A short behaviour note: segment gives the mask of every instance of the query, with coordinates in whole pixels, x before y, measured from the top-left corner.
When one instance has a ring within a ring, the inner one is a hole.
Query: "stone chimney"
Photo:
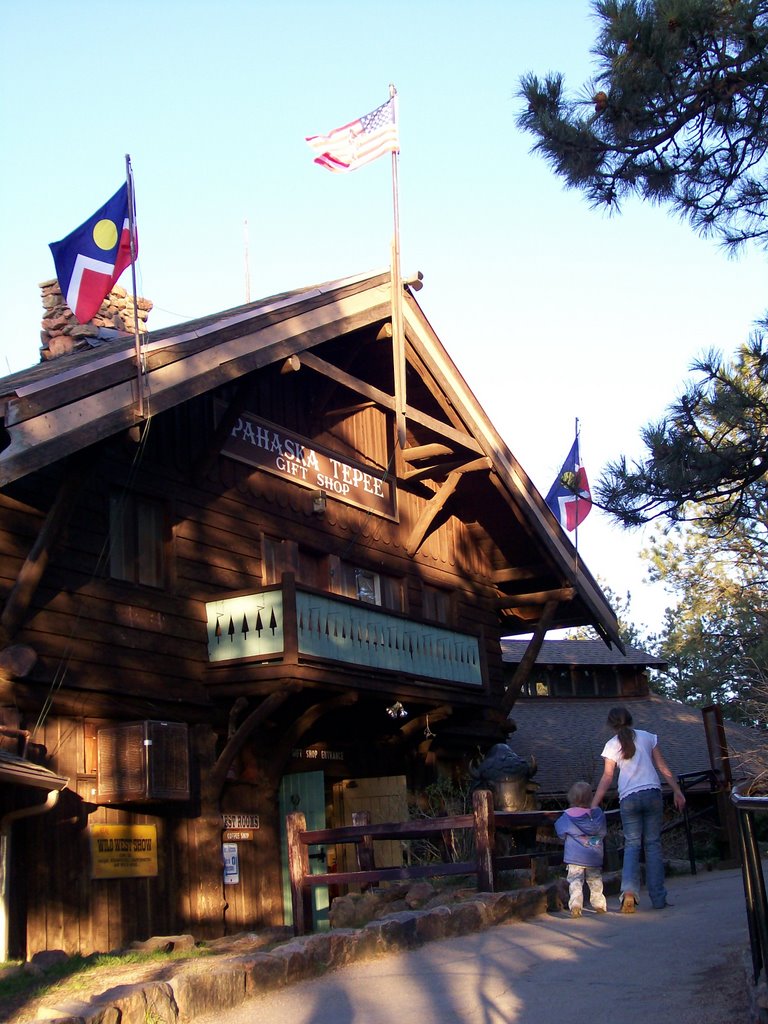
[[[88,323],[80,324],[65,302],[57,280],[53,279],[40,283],[42,303],[44,312],[41,327],[41,363],[75,351],[99,347],[118,337],[134,334],[133,298],[120,286],[115,286],[103,302],[96,316]],[[141,334],[147,331],[147,318],[154,304],[145,298],[137,298],[138,326]]]

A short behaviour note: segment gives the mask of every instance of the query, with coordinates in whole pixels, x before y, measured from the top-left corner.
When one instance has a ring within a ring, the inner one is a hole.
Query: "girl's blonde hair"
[[[570,788],[568,792],[568,801],[570,806],[577,807],[589,807],[593,794],[592,786],[587,782],[581,780],[574,783]]]

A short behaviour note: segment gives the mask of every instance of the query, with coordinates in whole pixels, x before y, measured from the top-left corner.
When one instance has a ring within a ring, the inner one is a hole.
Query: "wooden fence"
[[[305,816],[300,811],[286,815],[288,856],[295,935],[305,934],[312,927],[311,891],[314,886],[355,884],[367,887],[375,882],[455,875],[475,875],[478,892],[494,892],[500,871],[529,866],[535,874],[536,861],[543,860],[548,864],[562,863],[562,851],[551,853],[537,851],[507,856],[495,856],[496,830],[519,830],[552,823],[560,815],[561,811],[494,812],[492,794],[485,789],[473,793],[473,814],[395,823],[371,824],[369,813],[361,812],[353,815],[353,825],[331,829],[307,830]],[[471,829],[474,833],[475,859],[471,861],[443,862],[376,869],[373,848],[373,839],[423,839],[462,829]],[[313,844],[354,844],[358,870],[310,875],[308,847]]]

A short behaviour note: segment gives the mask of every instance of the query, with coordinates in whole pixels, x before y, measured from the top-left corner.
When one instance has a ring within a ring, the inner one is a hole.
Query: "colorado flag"
[[[558,475],[547,494],[545,501],[563,528],[568,531],[574,531],[590,512],[592,507],[592,500],[586,473],[580,461],[578,436],[572,446]]]
[[[131,264],[129,205],[128,187],[127,182],[98,210],[85,222],[62,240],[50,244],[60,288],[67,304],[79,322],[84,323],[92,319],[98,311],[102,302],[125,269]]]

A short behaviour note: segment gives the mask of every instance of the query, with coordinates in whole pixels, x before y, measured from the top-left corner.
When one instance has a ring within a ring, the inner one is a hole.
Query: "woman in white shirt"
[[[659,749],[657,735],[632,727],[632,715],[625,706],[618,706],[609,711],[608,724],[616,734],[603,748],[604,770],[591,805],[599,806],[613,781],[615,770],[619,769],[618,787],[622,825],[625,840],[621,888],[621,913],[634,913],[639,900],[640,878],[640,850],[642,844],[645,854],[646,882],[652,907],[659,910],[667,905],[667,895],[664,883],[664,865],[661,838],[663,811],[660,773],[672,788],[676,808],[681,812],[685,804],[685,797]]]

